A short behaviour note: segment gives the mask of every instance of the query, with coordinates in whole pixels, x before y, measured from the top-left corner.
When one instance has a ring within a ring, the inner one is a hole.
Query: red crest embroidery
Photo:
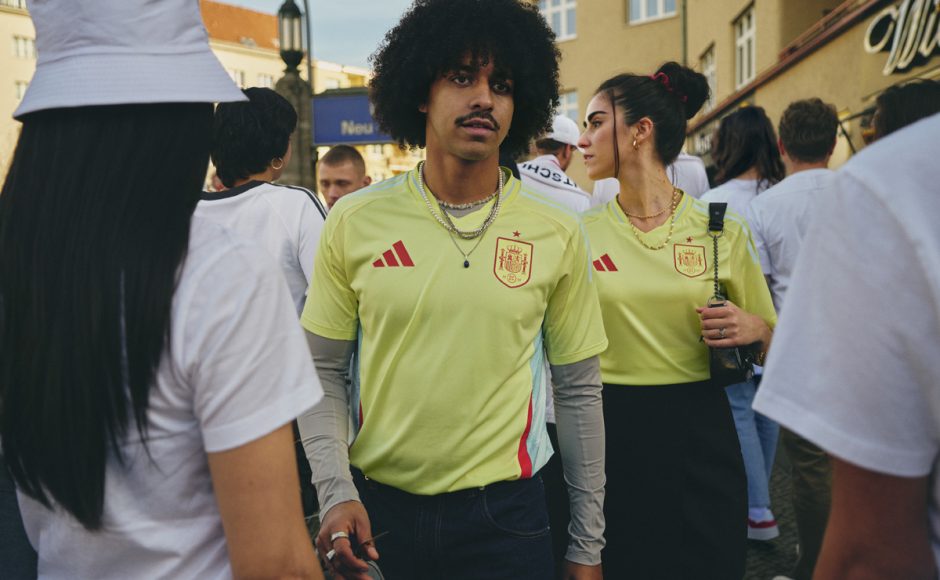
[[[525,285],[531,278],[532,261],[534,252],[534,246],[527,242],[499,237],[497,241],[494,259],[494,274],[506,287],[515,288]]]

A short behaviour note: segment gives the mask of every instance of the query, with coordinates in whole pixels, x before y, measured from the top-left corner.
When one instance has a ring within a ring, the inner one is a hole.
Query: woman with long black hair
[[[684,142],[687,122],[708,98],[706,78],[676,63],[666,63],[653,75],[622,74],[603,82],[587,107],[586,129],[579,142],[590,179],[617,177],[620,191],[615,199],[584,214],[584,224],[590,238],[594,269],[609,348],[601,355],[606,442],[606,546],[602,555],[605,578],[622,579],[742,578],[744,572],[746,496],[744,470],[728,402],[722,388],[711,380],[708,347],[731,348],[760,342],[765,353],[776,316],[743,220],[727,214],[717,248],[713,248],[708,205],[671,185],[665,168],[676,159]],[[714,293],[716,267],[719,283],[730,299],[722,306],[704,307]]]
[[[80,2],[52,0],[30,6],[39,48],[38,70],[16,115],[24,124],[0,198],[0,430],[4,460],[17,487],[25,530],[38,554],[38,576],[91,578],[269,576],[321,577],[303,522],[291,438],[290,420],[322,395],[283,279],[269,256],[219,227],[192,217],[206,173],[213,102],[244,99],[209,50],[196,1],[112,0],[88,20]]]
[[[717,133],[714,156],[717,167],[716,181],[720,184],[702,196],[704,202],[728,202],[728,208],[739,216],[745,216],[750,203],[756,196],[784,179],[785,171],[774,126],[762,107],[746,105],[722,119]],[[761,377],[761,368],[753,378],[728,386],[726,392],[730,402],[746,470],[748,493],[748,539],[766,541],[778,537],[779,531],[775,517],[771,509],[770,482],[777,446],[779,427],[775,422],[753,410],[752,405]]]

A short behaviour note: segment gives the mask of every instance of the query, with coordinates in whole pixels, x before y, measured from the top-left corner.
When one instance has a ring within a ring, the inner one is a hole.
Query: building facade
[[[625,72],[651,74],[661,63],[672,60],[684,63],[708,77],[713,95],[700,114],[690,121],[687,150],[710,162],[713,135],[721,118],[744,104],[763,106],[775,124],[788,104],[794,100],[817,96],[835,105],[843,121],[833,165],[838,166],[863,145],[862,137],[870,121],[870,111],[876,97],[887,87],[915,78],[940,78],[940,0],[539,0],[537,5],[554,30],[561,53],[562,110],[580,123],[596,86],[611,76]],[[568,172],[584,189],[592,186],[577,160]]]
[[[273,88],[278,79],[282,77],[285,66],[279,55],[277,16],[209,0],[200,0],[200,6],[212,49],[221,63],[240,87],[262,87]],[[35,31],[24,0],[0,0],[0,180],[4,179],[18,137],[20,124],[12,119],[12,114],[26,90],[36,66]],[[361,87],[368,85],[370,73],[367,69],[314,60],[314,93],[329,89]],[[394,175],[406,166],[409,170],[418,160],[416,155],[400,152],[397,147],[386,145],[358,147],[366,159],[368,172],[376,181]],[[303,79],[307,78],[307,67],[304,61],[299,68]]]

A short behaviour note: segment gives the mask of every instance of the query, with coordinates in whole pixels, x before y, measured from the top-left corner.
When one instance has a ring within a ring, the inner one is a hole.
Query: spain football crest
[[[701,275],[707,271],[707,263],[705,247],[701,246],[684,244],[674,244],[674,258],[675,268],[679,273],[689,277],[696,277]]]
[[[515,288],[525,285],[531,278],[532,261],[534,252],[533,244],[527,242],[499,237],[497,241],[494,262],[494,274],[503,284],[511,288]]]

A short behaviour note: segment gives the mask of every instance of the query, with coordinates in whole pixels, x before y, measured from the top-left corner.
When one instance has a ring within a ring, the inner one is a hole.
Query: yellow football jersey
[[[588,244],[579,218],[523,187],[507,173],[502,206],[497,218],[481,239],[463,240],[453,237],[433,218],[420,194],[415,170],[340,199],[326,220],[302,323],[308,331],[330,339],[359,340],[350,401],[357,432],[350,450],[350,463],[375,480],[415,494],[435,494],[531,476],[550,458],[551,448],[544,426],[543,360],[545,351],[551,364],[571,364],[601,353],[607,346],[594,284]],[[474,229],[487,217],[491,205],[452,221],[462,230]],[[454,244],[469,255],[470,268]]]
[[[593,263],[609,347],[601,356],[602,377],[605,383],[632,385],[676,384],[706,380],[710,377],[707,346],[699,340],[701,325],[695,307],[703,307],[714,293],[713,245],[708,233],[708,204],[685,194],[676,210],[673,236],[664,248],[654,251],[643,246],[637,239],[627,218],[615,199],[584,214],[583,219],[591,241]],[[772,327],[776,324],[776,315],[749,230],[741,217],[729,211],[725,218],[724,233],[719,242],[719,269],[720,283],[729,299],[743,309],[759,316]],[[639,234],[648,245],[655,247],[668,236],[669,222],[651,231]]]

